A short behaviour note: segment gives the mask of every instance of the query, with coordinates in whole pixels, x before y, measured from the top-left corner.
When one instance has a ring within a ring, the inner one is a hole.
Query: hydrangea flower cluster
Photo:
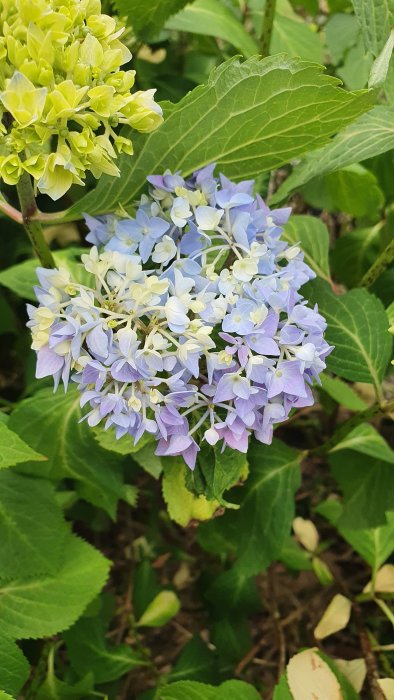
[[[0,56],[2,67],[0,74],[0,176],[7,184],[16,184],[24,170],[32,176],[39,191],[57,200],[74,184],[82,185],[87,171],[91,171],[97,179],[101,174],[120,175],[114,160],[120,152],[132,153],[132,141],[115,133],[114,128],[119,124],[126,124],[140,131],[151,131],[162,122],[161,109],[153,100],[154,90],[131,92],[136,72],[119,70],[131,57],[130,50],[119,40],[124,31],[114,18],[102,13],[100,0],[3,0],[0,4]]]
[[[316,308],[309,308],[298,291],[300,286],[315,276],[304,260],[299,246],[290,246],[280,237],[291,210],[287,208],[270,211],[259,195],[253,196],[253,180],[235,184],[222,175],[216,179],[213,165],[194,173],[190,180],[169,172],[149,177],[150,196],[143,195],[133,218],[85,216],[90,231],[86,239],[94,246],[82,258],[86,271],[94,275],[95,287],[75,283],[67,270],[38,269],[40,285],[36,290],[39,307],[28,307],[34,347],[38,354],[37,377],[54,375],[56,387],[61,378],[67,387],[70,371],[81,392],[81,406],[90,406],[86,418],[91,427],[103,422],[105,429],[113,427],[118,438],[130,434],[137,443],[146,432],[156,437],[158,455],[181,455],[192,469],[203,441],[246,452],[250,434],[265,443],[271,443],[274,424],[284,421],[292,408],[313,404],[311,385],[325,367],[324,359],[331,350],[324,338],[326,323]]]

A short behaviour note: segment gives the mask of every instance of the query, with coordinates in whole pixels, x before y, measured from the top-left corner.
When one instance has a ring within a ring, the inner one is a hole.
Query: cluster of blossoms
[[[154,90],[130,93],[135,77],[134,71],[124,71],[119,68],[131,59],[130,51],[120,40],[124,30],[115,19],[102,13],[100,0],[0,0],[0,29],[0,176],[7,184],[16,184],[24,170],[34,178],[39,191],[58,200],[74,183],[82,185],[87,170],[97,177],[104,173],[119,175],[115,161],[119,152],[132,153],[132,142],[113,130],[119,124],[126,124],[140,131],[151,131],[162,122],[161,110],[153,100]]]
[[[54,375],[56,386],[61,378],[66,386],[71,370],[82,394],[81,406],[90,405],[86,418],[92,427],[103,421],[105,429],[113,426],[118,438],[130,433],[136,443],[146,431],[156,437],[158,455],[181,455],[192,469],[202,442],[219,443],[246,453],[251,432],[263,443],[271,443],[274,424],[285,420],[292,408],[310,405],[314,402],[310,386],[325,366],[324,360],[331,349],[322,337],[327,324],[316,308],[309,308],[297,290],[315,274],[303,261],[303,254],[297,246],[290,246],[280,237],[291,210],[287,209],[270,210],[259,195],[253,196],[253,180],[236,184],[221,175],[219,180],[213,176],[214,166],[208,166],[185,181],[178,173],[147,177],[151,187],[149,196],[143,195],[133,218],[85,217],[90,231],[86,239],[94,246],[82,259],[86,270],[94,276],[95,286],[89,287],[72,282],[68,271],[39,269],[38,308],[29,307],[34,349],[38,352],[37,377]]]

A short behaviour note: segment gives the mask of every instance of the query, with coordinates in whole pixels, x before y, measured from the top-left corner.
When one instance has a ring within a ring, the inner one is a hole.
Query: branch
[[[40,221],[36,219],[38,211],[33,189],[30,176],[27,172],[24,172],[21,177],[16,186],[21,208],[22,223],[31,242],[33,249],[43,266],[47,268],[55,268],[55,263],[52,254],[43,234],[43,230]]]

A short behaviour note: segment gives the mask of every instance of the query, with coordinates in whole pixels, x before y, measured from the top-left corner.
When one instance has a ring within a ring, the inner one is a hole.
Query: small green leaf
[[[13,641],[0,636],[0,687],[5,691],[17,696],[25,683],[29,675],[29,664],[27,660],[18,645]]]
[[[245,576],[242,571],[234,567],[216,577],[211,585],[206,592],[205,596],[212,605],[217,615],[225,616],[231,614],[243,615],[247,616],[255,612],[261,608],[261,602],[254,577]]]
[[[381,526],[376,528],[364,529],[351,529],[341,525],[341,516],[343,512],[343,507],[339,501],[333,500],[328,500],[318,505],[316,511],[321,515],[331,522],[337,529],[339,533],[351,546],[369,565],[376,572],[391,555],[394,550],[394,512],[387,512],[387,524]]]
[[[352,411],[362,411],[367,408],[367,404],[360,398],[350,385],[337,377],[332,377],[326,374],[320,376],[322,387],[326,393],[338,403]]]
[[[113,681],[123,676],[133,669],[145,663],[140,654],[125,644],[116,645],[107,643],[105,636],[105,627],[100,618],[101,617],[82,617],[76,624],[63,634],[66,644],[69,658],[72,666],[80,677],[92,671],[95,683],[105,683]]]
[[[305,261],[314,271],[320,278],[330,281],[330,276],[328,256],[329,250],[329,237],[326,225],[321,220],[311,216],[306,216],[298,215],[292,217],[286,225],[284,229],[283,238],[293,245],[299,244],[304,254]]]
[[[2,633],[16,639],[39,638],[56,634],[72,625],[82,613],[90,601],[94,599],[102,588],[108,575],[109,563],[99,552],[87,543],[70,534],[63,544],[63,561],[58,572],[52,576],[45,575],[27,579],[0,580],[0,617],[2,621]]]
[[[336,279],[350,288],[356,286],[360,281],[365,273],[373,263],[381,251],[380,237],[381,235],[381,227],[380,223],[370,228],[357,229],[347,232],[336,241],[334,250],[331,258],[332,268]]]
[[[44,461],[47,459],[44,455],[40,454],[34,450],[17,435],[16,433],[9,429],[5,423],[0,422],[0,469],[7,468],[26,461]]]
[[[391,31],[385,45],[373,64],[370,75],[368,85],[369,88],[378,88],[383,86],[386,80],[390,62],[394,46],[394,30]],[[394,11],[393,13],[393,20],[394,18]]]
[[[279,684],[274,688],[273,700],[294,700],[291,694],[288,686],[286,674],[283,674],[280,679]]]
[[[389,446],[382,436],[378,433],[372,425],[365,423],[358,426],[341,441],[330,450],[330,454],[343,450],[353,450],[372,457],[380,459],[389,463],[394,464],[394,452]]]
[[[166,22],[166,29],[217,37],[228,42],[234,46],[247,58],[259,53],[259,47],[231,10],[217,0],[196,0],[193,3],[188,5],[176,15]]]
[[[356,44],[360,34],[360,29],[356,18],[349,14],[339,13],[331,16],[325,25],[325,32],[327,45],[333,64],[337,65],[343,61],[347,52]]]
[[[94,678],[92,673],[89,673],[76,683],[72,685],[63,681],[56,677],[53,669],[49,669],[45,682],[40,687],[35,697],[35,700],[86,700],[94,690]]]
[[[384,196],[378,184],[376,176],[370,171],[358,164],[355,164],[315,179],[302,188],[302,193],[306,201],[314,207],[324,209],[331,212],[342,211],[356,217],[365,217],[372,221],[376,221],[379,216],[379,212],[384,203]]]
[[[216,674],[217,663],[216,657],[213,652],[209,649],[199,636],[194,636],[183,648],[181,653],[171,671],[168,678],[171,684],[183,680],[194,680],[209,683],[215,678]]]
[[[321,314],[326,318],[328,324],[325,336],[328,343],[334,345],[335,349],[327,359],[327,367],[336,374],[351,381],[358,381],[374,384],[378,391],[391,355],[392,340],[387,332],[387,317],[381,301],[364,289],[355,289],[343,295],[335,295],[326,283],[320,280],[315,280],[309,285],[308,298],[311,303],[317,303]]]
[[[330,453],[329,460],[333,474],[337,481],[344,495],[344,509],[338,522],[339,526],[351,529],[374,528],[387,523],[386,512],[394,510],[394,472],[393,468],[394,458],[394,453],[385,442],[370,425],[361,425],[353,431]]]
[[[249,624],[244,617],[232,616],[216,620],[211,626],[211,633],[212,641],[222,659],[229,664],[237,664],[245,655],[252,646],[252,641]]]
[[[176,594],[173,591],[165,590],[160,592],[148,606],[139,620],[137,624],[139,626],[152,627],[163,626],[179,612],[180,608],[180,601]]]

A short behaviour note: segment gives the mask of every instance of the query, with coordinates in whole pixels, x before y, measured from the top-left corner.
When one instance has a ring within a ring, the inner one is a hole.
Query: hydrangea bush
[[[150,193],[141,197],[134,217],[120,218],[112,215],[98,218],[85,216],[90,231],[86,239],[93,244],[90,253],[82,256],[84,267],[92,276],[92,287],[71,282],[70,274],[62,270],[38,269],[40,286],[35,289],[40,307],[29,306],[30,325],[37,354],[37,377],[54,376],[56,388],[61,379],[66,389],[71,375],[81,391],[81,406],[91,407],[85,416],[92,427],[102,422],[106,428],[115,429],[117,439],[129,433],[137,443],[145,433],[152,433],[158,442],[157,455],[181,455],[192,469],[202,441],[247,452],[250,433],[263,443],[271,444],[274,425],[285,420],[292,409],[314,404],[311,386],[325,367],[325,359],[331,349],[324,339],[325,321],[315,308],[308,306],[298,289],[315,276],[297,245],[289,246],[280,235],[290,214],[290,208],[270,210],[259,195],[253,195],[253,180],[236,184],[222,175],[216,179],[213,165],[195,172],[189,180],[172,173],[149,176]]]

